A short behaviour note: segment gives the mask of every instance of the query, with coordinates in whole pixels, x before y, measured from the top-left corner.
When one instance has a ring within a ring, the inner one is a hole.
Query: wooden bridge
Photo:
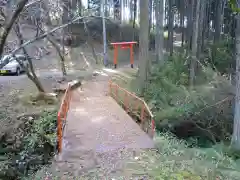
[[[59,154],[46,175],[46,179],[53,179],[57,177],[62,177],[58,179],[64,179],[86,177],[101,179],[101,177],[107,178],[120,177],[128,178],[133,177],[131,173],[125,171],[125,164],[128,159],[132,158],[142,151],[154,148],[154,144],[152,139],[154,134],[154,126],[153,115],[144,101],[111,81],[109,76],[100,75],[83,86],[83,90],[79,89],[72,91],[68,88],[64,96],[58,115],[58,148]],[[94,175],[93,171],[98,173]]]

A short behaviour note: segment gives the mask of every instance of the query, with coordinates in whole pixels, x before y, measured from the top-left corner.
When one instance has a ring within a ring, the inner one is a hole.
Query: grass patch
[[[57,105],[59,101],[59,99],[57,99],[57,97],[49,95],[41,95],[38,93],[31,93],[33,94],[24,95],[19,97],[20,102],[24,105],[27,106],[50,106]]]
[[[130,68],[129,69],[125,68],[126,69],[121,69],[117,71],[118,72],[114,74],[112,78],[112,81],[117,84],[121,87],[127,89],[128,91],[136,93],[137,91],[137,81],[136,79],[137,75],[137,71],[139,70]]]
[[[155,140],[158,149],[158,153],[154,155],[150,156],[151,161],[149,169],[151,169],[149,172],[151,176],[155,179],[161,179],[198,180],[211,180],[213,179],[236,180],[240,178],[240,170],[239,161],[235,161],[226,154],[229,149],[225,145],[221,144],[216,145],[210,148],[189,148],[187,141],[181,141],[168,134],[158,134]],[[148,155],[144,156],[147,157]]]

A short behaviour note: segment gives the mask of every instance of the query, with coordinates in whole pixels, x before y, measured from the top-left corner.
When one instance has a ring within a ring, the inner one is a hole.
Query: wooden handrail
[[[59,109],[57,119],[57,140],[58,144],[57,145],[58,152],[59,154],[62,150],[63,133],[66,121],[67,115],[69,109],[71,97],[71,86],[69,83],[68,86],[65,92]]]
[[[129,106],[129,104],[133,104],[130,102],[131,98],[138,101],[138,102],[135,107],[135,109],[131,109],[134,110],[136,109],[138,111],[140,106],[140,119],[141,123],[140,125],[143,130],[147,133],[149,133],[149,126],[147,126],[147,129],[144,129],[144,126],[147,120],[147,124],[151,124],[151,130],[150,135],[153,139],[155,132],[155,126],[154,117],[151,111],[146,102],[135,94],[126,90],[115,83],[110,80],[109,83],[109,95],[113,97],[119,103],[120,101],[123,105],[126,111],[128,112],[130,111]],[[119,94],[119,92],[123,92],[124,93],[124,97],[120,97]],[[146,118],[145,114],[146,112],[149,117],[146,121]],[[114,89],[115,86],[115,91],[113,91]],[[122,98],[124,99],[122,102]]]

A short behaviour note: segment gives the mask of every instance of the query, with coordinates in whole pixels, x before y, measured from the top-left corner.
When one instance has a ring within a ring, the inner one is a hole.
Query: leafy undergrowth
[[[146,158],[150,158],[151,162],[146,164],[153,164],[147,169],[154,169],[154,171],[150,171],[153,179],[178,179],[183,180],[187,179],[191,180],[206,179],[239,179],[240,173],[238,156],[239,158],[239,153],[232,153],[230,148],[227,146],[232,133],[233,117],[233,109],[232,102],[234,98],[233,88],[228,80],[214,71],[208,66],[201,65],[198,70],[198,74],[195,87],[191,90],[188,86],[188,75],[187,58],[181,54],[176,54],[165,62],[164,66],[155,66],[150,74],[144,96],[154,114],[158,132],[175,134],[178,138],[171,136],[161,135],[156,138],[156,143],[159,148],[158,154],[146,155]],[[132,92],[138,92],[136,87],[136,71],[129,72],[124,70],[122,74],[120,73],[113,78],[113,81]]]
[[[167,132],[169,131],[181,138],[186,139],[190,137],[200,138],[202,144],[215,143],[221,141],[228,141],[232,134],[233,116],[233,106],[232,106],[234,98],[233,88],[228,80],[217,73],[207,66],[203,66],[199,68],[195,86],[192,90],[188,86],[188,68],[186,64],[186,57],[180,54],[177,54],[167,60],[164,66],[156,66],[153,68],[148,80],[147,87],[144,94],[144,98],[147,102],[155,117],[157,129],[162,132]],[[137,71],[128,69],[116,74],[113,78],[113,81],[132,92],[138,93],[136,75]]]
[[[150,107],[154,113],[158,131],[170,131],[180,138],[187,139],[193,137],[213,143],[221,141],[228,141],[232,134],[233,116],[233,109],[232,102],[234,97],[233,88],[228,80],[218,74],[208,67],[202,66],[199,70],[195,85],[193,89],[188,88],[188,69],[186,65],[184,56],[179,55],[170,59],[166,62],[165,66],[154,68],[150,77],[148,85],[144,95],[145,100],[148,102]]]
[[[125,68],[123,68],[118,71],[118,72],[113,75],[112,80],[113,82],[130,91],[131,92],[132,92],[136,93],[137,91],[137,83],[136,79],[137,75],[137,69]]]
[[[168,134],[159,134],[155,139],[156,145],[158,149],[158,153],[146,154],[141,157],[145,159],[148,165],[149,174],[153,179],[166,180],[172,179],[187,180],[236,180],[240,178],[240,161],[235,161],[226,154],[230,151],[225,145],[221,144],[216,145],[210,148],[189,148],[189,144],[183,140],[181,141]]]
[[[0,179],[20,179],[27,176],[32,173],[36,171],[44,165],[48,164],[53,156],[56,149],[56,117],[57,113],[55,109],[50,111],[45,111],[39,114],[26,115],[19,118],[19,124],[15,128],[8,132],[1,138],[0,145]]]

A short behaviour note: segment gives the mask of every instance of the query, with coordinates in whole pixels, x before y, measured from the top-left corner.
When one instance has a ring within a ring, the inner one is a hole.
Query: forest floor
[[[28,114],[36,111],[38,112],[49,107],[45,105],[41,106],[32,105],[30,101],[31,96],[36,95],[37,90],[34,84],[29,80],[25,74],[21,74],[20,76],[7,76],[9,75],[0,76],[0,103],[1,107],[0,112],[0,137],[7,131],[11,130],[15,125],[18,122],[17,117],[23,114]],[[95,68],[99,68],[95,64],[95,59],[94,59],[90,48],[87,44],[83,44],[82,46],[72,49],[66,57],[66,66],[68,75],[67,78],[68,80],[79,79],[84,79],[91,76]],[[58,56],[56,51],[52,46],[48,46],[49,55],[44,55],[42,59],[39,60],[33,59],[33,63],[36,72],[40,80],[44,87],[47,92],[51,92],[56,85],[58,80],[61,79],[62,75]],[[36,51],[36,47],[47,46],[46,41],[42,41],[31,44],[27,49],[31,57],[33,56]],[[129,53],[123,52],[119,52],[119,63],[128,65],[130,63],[125,60],[129,59]],[[24,29],[24,35],[27,40],[35,36],[35,31],[30,28]],[[96,53],[100,61],[102,60],[102,46],[99,44],[95,44]],[[10,41],[16,40],[16,35],[10,35],[8,39]],[[109,52],[109,60],[112,61],[113,53],[112,49]]]
[[[221,147],[207,149],[191,148],[187,148],[185,143],[168,136],[164,136],[157,136],[155,140],[159,150],[159,154],[155,152],[145,152],[138,155],[129,162],[131,173],[140,175],[147,174],[155,179],[174,178],[194,180],[208,179],[214,177],[213,179],[222,179],[215,174],[229,174],[224,179],[228,180],[240,179],[238,162],[230,162],[231,159],[221,154]],[[0,115],[0,136],[7,131],[11,131],[17,122],[17,117],[22,114],[30,114],[36,111],[56,107],[56,105],[45,105],[36,106],[29,103],[29,95],[31,94],[35,95],[36,89],[32,82],[24,75],[18,77],[8,76],[0,76],[0,100],[1,104]],[[91,76],[93,70],[90,66],[94,64],[95,60],[92,55],[91,50],[87,44],[85,44],[80,47],[73,49],[70,56],[67,59],[67,68],[70,73],[69,79],[73,79],[77,77],[82,77]],[[48,92],[51,92],[57,81],[61,76],[61,73],[58,59],[59,59],[54,49],[51,49],[50,55],[44,56],[42,60],[34,60],[34,65],[42,83]],[[121,81],[127,88],[129,79],[134,79],[132,71],[130,69],[129,72],[116,75],[117,81]],[[119,52],[119,64],[126,66],[129,66],[129,53],[125,50]],[[102,46],[99,44],[94,44],[97,55],[102,62]],[[30,53],[34,52],[35,46],[41,46],[46,44],[42,42],[39,42],[29,47]],[[113,56],[113,50],[109,50],[108,52],[111,68]],[[136,66],[138,65],[138,57],[136,54],[135,58]],[[221,164],[216,168],[216,163]]]
[[[240,177],[239,160],[235,161],[229,156],[228,157],[226,146],[217,143],[215,146],[207,148],[189,147],[187,142],[175,138],[169,134],[156,134],[154,139],[157,151],[142,151],[134,155],[128,153],[129,157],[128,161],[126,161],[124,169],[126,173],[132,175],[132,177],[140,177],[143,179],[168,179],[191,180],[204,180],[208,179],[221,180],[238,180]],[[113,77],[113,81],[130,90],[135,84],[136,71],[129,68],[120,69],[118,74],[117,72]],[[89,168],[81,178],[88,180],[98,177],[97,179],[104,179],[104,172],[98,167],[94,168]],[[43,172],[45,174],[49,167],[46,167],[37,173],[36,180],[40,179]],[[110,158],[103,156],[98,159],[101,160],[106,160]],[[113,179],[120,180],[125,178],[120,176]],[[73,178],[74,176],[68,176]]]
[[[71,107],[68,113],[67,123],[65,129],[63,150],[61,154],[56,158],[48,172],[48,179],[73,179],[79,177],[83,179],[121,179],[119,178],[129,179],[133,178],[140,179],[150,179],[146,173],[139,174],[135,172],[139,168],[145,168],[138,165],[138,157],[146,152],[153,151],[154,145],[153,141],[139,127],[115,101],[110,97],[105,95],[108,93],[108,82],[111,77],[111,74],[120,73],[118,70],[112,72],[106,71],[100,71],[98,76],[84,84],[82,89],[76,89],[73,93],[71,103]],[[38,179],[40,174],[39,173],[34,177]]]

